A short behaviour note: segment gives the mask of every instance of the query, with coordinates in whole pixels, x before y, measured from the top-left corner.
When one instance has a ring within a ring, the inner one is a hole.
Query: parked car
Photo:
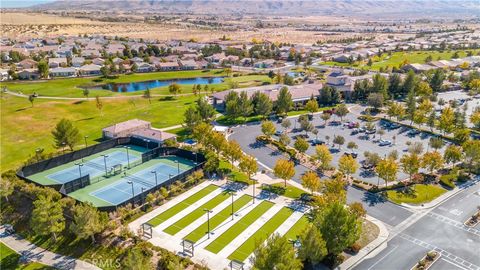
[[[359,133],[360,132],[358,128],[355,128],[351,131],[351,135],[355,135]]]
[[[344,155],[348,155],[354,157],[352,158],[357,158],[358,157],[358,153],[356,152],[350,151],[352,152],[345,152]]]
[[[379,143],[380,146],[388,146],[392,144],[392,142],[388,140],[380,140]]]
[[[408,134],[406,135],[411,136],[415,136],[421,133],[419,132],[421,131],[419,131],[415,129],[412,129],[406,133]]]
[[[319,139],[313,139],[312,141],[311,139],[311,144],[312,146],[321,145],[325,144],[325,142]]]
[[[306,134],[297,134],[299,135],[295,135],[293,138],[295,139],[302,138],[306,139],[310,137]]]
[[[278,117],[277,119],[277,123],[282,123],[283,119],[283,117]]]
[[[281,136],[283,132],[279,130],[278,130],[273,134],[277,136]]]
[[[372,129],[370,130],[366,130],[365,133],[368,134],[375,134],[376,133],[376,129]]]

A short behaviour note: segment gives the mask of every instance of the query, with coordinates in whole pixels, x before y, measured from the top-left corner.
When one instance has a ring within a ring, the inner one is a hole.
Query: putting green
[[[253,209],[234,224],[227,230],[208,245],[205,248],[205,249],[214,253],[218,253],[242,232],[246,229],[262,215],[275,204],[267,201],[263,201]]]
[[[182,218],[165,229],[163,231],[171,235],[174,235],[201,217],[206,215],[205,209],[211,210],[231,196],[228,192],[223,192],[213,198],[186,215]]]
[[[148,221],[149,224],[155,227],[159,225],[175,215],[186,208],[207,195],[216,190],[219,187],[215,185],[209,185],[201,190],[182,201],[170,208]]]
[[[260,245],[284,222],[293,214],[293,210],[289,208],[284,207],[271,218],[258,230],[249,238],[236,250],[227,258],[233,260],[243,261],[255,250],[256,246]]]
[[[221,224],[227,219],[231,218],[231,214],[232,210],[231,206],[227,206],[221,211],[210,219],[210,230],[213,230]],[[195,242],[201,239],[205,235],[208,230],[208,226],[207,222],[205,222],[185,237],[185,239]],[[248,203],[252,201],[252,197],[248,195],[244,195],[238,199],[234,201],[233,206],[233,212],[235,213]]]

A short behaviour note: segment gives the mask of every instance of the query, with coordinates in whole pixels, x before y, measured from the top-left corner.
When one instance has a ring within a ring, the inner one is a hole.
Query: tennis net
[[[132,181],[148,187],[153,187],[156,186],[152,183],[147,182],[142,179],[142,178],[131,175],[126,175],[125,178]]]
[[[84,165],[100,170],[104,171],[102,170],[104,170],[104,166],[100,165],[100,164],[88,161],[83,163],[86,164]]]

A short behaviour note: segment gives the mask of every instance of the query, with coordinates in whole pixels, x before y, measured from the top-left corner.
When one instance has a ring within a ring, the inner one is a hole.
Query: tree
[[[225,150],[225,154],[228,158],[230,161],[233,170],[234,162],[240,159],[241,159],[243,154],[242,150],[239,144],[234,140],[227,142],[227,146]]]
[[[471,171],[477,167],[479,162],[480,162],[480,141],[478,140],[469,140],[462,144],[462,148],[463,150],[465,163],[467,164]]]
[[[287,87],[282,87],[279,92],[277,99],[275,103],[275,109],[277,114],[286,114],[290,109],[293,103],[291,94],[289,92]]]
[[[339,160],[338,163],[338,170],[344,174],[347,175],[347,178],[351,176],[350,175],[355,173],[357,171],[358,167],[358,162],[350,155],[342,155]]]
[[[75,145],[80,139],[80,136],[79,131],[75,126],[74,127],[71,121],[66,119],[61,119],[57,124],[52,132],[53,138],[54,136],[55,145],[57,148],[61,148],[65,145],[69,146],[69,147],[72,152]]]
[[[382,107],[384,102],[384,98],[382,94],[376,93],[370,93],[368,97],[367,102],[369,106],[373,107],[374,110],[377,111]]]
[[[38,199],[33,202],[33,208],[31,216],[31,227],[36,234],[41,235],[46,235],[51,234],[56,242],[57,239],[57,234],[62,232],[65,228],[65,219],[63,215],[63,205],[58,201],[53,201],[52,197],[49,196],[39,195]]]
[[[5,199],[8,203],[8,196],[9,196],[13,193],[14,189],[14,184],[11,179],[7,179],[6,177],[2,177],[2,179],[0,179],[0,198],[5,198]]]
[[[148,100],[151,105],[151,92],[149,88],[147,88],[144,92],[143,97],[147,99],[148,99]]]
[[[455,118],[453,109],[451,107],[448,107],[444,108],[439,118],[438,123],[438,128],[444,132],[444,134],[449,133],[451,133],[454,129],[454,122]]]
[[[316,173],[312,171],[308,171],[310,172],[306,172],[301,178],[301,182],[303,186],[310,190],[313,195],[314,190],[315,191],[318,191],[320,187],[320,179]]]
[[[412,180],[412,176],[418,172],[421,166],[421,160],[419,156],[415,153],[410,153],[412,154],[407,154],[402,156],[400,160],[402,171],[409,175],[410,182]]]
[[[258,165],[256,160],[254,157],[247,155],[243,155],[241,159],[240,160],[239,166],[241,170],[247,174],[249,182],[250,180],[251,182],[251,178],[253,175],[258,169]]]
[[[433,128],[435,127],[436,121],[436,114],[435,110],[432,110],[428,117],[427,121],[427,125],[429,126],[431,131],[433,132]]]
[[[269,137],[273,135],[275,133],[276,129],[275,124],[271,121],[267,120],[263,120],[265,121],[262,121],[261,128],[263,134]]]
[[[298,137],[295,141],[293,145],[294,148],[299,152],[303,154],[304,153],[309,149],[307,148],[311,145],[303,138],[302,137]]]
[[[408,149],[406,150],[410,153],[414,153],[418,155],[422,154],[424,150],[423,148],[423,144],[420,142],[414,142],[413,144],[409,145]]]
[[[291,121],[288,119],[286,118],[282,120],[281,126],[286,130],[291,126]]]
[[[98,209],[89,204],[79,203],[73,207],[73,221],[70,226],[71,231],[75,234],[78,238],[83,239],[91,238],[93,244],[95,241],[95,234],[102,232],[105,228],[108,221],[108,217],[106,213],[98,211]]]
[[[358,147],[358,145],[354,142],[352,141],[347,144],[347,148],[353,150],[353,149],[357,149]]]
[[[100,112],[101,116],[103,116],[103,103],[98,95],[95,97],[96,103],[96,107]]]
[[[435,150],[437,150],[443,147],[445,143],[442,138],[438,137],[431,137],[429,141],[429,146]]]
[[[333,157],[330,151],[326,145],[317,145],[315,148],[316,152],[316,156],[315,157],[320,163],[319,168],[323,170],[326,170],[330,168],[330,164],[333,159]]]
[[[202,97],[199,97],[198,101],[197,99],[197,111],[200,117],[204,122],[208,122],[212,120],[215,116],[216,112],[215,108],[210,104],[209,104],[207,99]]]
[[[348,247],[349,247],[359,239],[362,227],[361,222],[354,213],[351,213],[348,208],[344,207],[343,203],[335,201],[318,211],[314,211],[314,216],[313,223],[319,230],[325,242],[328,254],[335,256],[340,253]]]
[[[417,85],[417,80],[418,80],[413,70],[410,70],[407,74],[407,75],[402,86],[402,90],[404,94],[411,93],[411,92],[413,93],[416,83]]]
[[[306,103],[305,108],[305,109],[311,113],[313,116],[313,113],[317,112],[319,108],[318,103],[313,97]]]
[[[392,73],[389,77],[389,84],[388,82],[389,87],[388,88],[388,92],[393,95],[396,95],[401,94],[402,90],[401,83],[402,85],[402,80],[399,74],[395,73]]]
[[[327,121],[331,118],[331,114],[327,113],[322,113],[320,117],[324,122],[324,126],[328,125],[327,124]]]
[[[35,98],[35,95],[31,94],[33,95],[29,95],[28,98],[29,102],[31,103],[31,107],[33,107]]]
[[[300,244],[301,244],[298,250],[298,256],[301,260],[313,265],[320,263],[327,254],[326,244],[322,237],[322,235],[318,228],[310,224],[302,231],[299,237]]]
[[[395,160],[388,158],[387,158],[380,160],[380,161],[375,168],[375,170],[379,177],[383,179],[385,182],[385,186],[386,188],[388,182],[391,182],[396,180],[396,176],[398,171],[398,165],[395,161]],[[378,182],[377,187],[379,184]]]
[[[343,117],[346,116],[349,112],[349,111],[346,105],[345,104],[342,104],[338,105],[335,111],[335,115],[339,117],[340,117],[341,121],[343,121]]]
[[[265,119],[272,112],[273,104],[270,99],[267,95],[261,92],[255,92],[252,98],[253,109],[255,114],[263,116]]]
[[[279,235],[275,233],[270,237],[266,241],[264,245],[259,243],[253,253],[253,257],[251,258],[251,262],[253,269],[264,270],[278,269],[282,269],[287,270],[287,269],[298,270],[302,270],[302,264],[300,260],[296,257],[295,251],[291,244],[286,238]]]
[[[429,84],[425,82],[421,81],[415,86],[415,94],[421,97],[426,98],[431,96],[432,94],[432,90]]]
[[[103,77],[106,78],[108,78],[110,74],[110,68],[109,70],[107,66],[103,66],[100,68],[100,72],[101,72]],[[133,67],[132,68],[133,70]]]
[[[48,78],[49,74],[49,68],[48,63],[44,60],[43,59],[39,61],[37,65],[38,70],[38,74],[39,72],[41,78]]]
[[[198,112],[192,107],[188,107],[184,113],[184,125],[187,132],[192,132],[195,127],[201,122],[201,118]]]
[[[471,115],[470,118],[471,123],[473,124],[476,129],[480,129],[480,107],[478,109],[477,107]]]
[[[442,90],[443,82],[445,79],[445,74],[443,70],[444,69],[438,68],[437,70],[436,68],[432,76],[429,81],[429,85],[434,92],[439,92]]]
[[[278,159],[274,167],[274,175],[284,180],[284,185],[286,188],[287,184],[287,180],[292,178],[295,174],[294,163],[291,161],[283,159]]]
[[[377,93],[382,95],[384,99],[388,99],[389,95],[388,94],[388,80],[383,76],[378,73],[372,77],[372,87],[371,92],[373,93]]]
[[[151,259],[153,255],[152,251],[144,244],[140,243],[132,247],[127,250],[123,260],[122,259],[123,269],[138,270],[148,269],[152,269]],[[169,260],[169,265],[171,265],[171,261],[175,261],[175,256],[171,256],[174,258],[162,258],[162,260]],[[173,268],[171,269],[182,269],[180,268]]]
[[[455,163],[459,162],[462,158],[462,148],[459,146],[453,145],[449,145],[445,150],[443,158],[447,164],[451,164],[455,165]]]
[[[374,167],[377,166],[377,165],[381,159],[381,158],[378,153],[374,153],[366,151],[365,150],[364,155],[366,164],[368,164]]]
[[[237,92],[233,91],[230,91],[225,98],[225,111],[226,115],[230,118],[235,119],[241,115],[241,113],[239,105],[239,97]]]
[[[90,92],[88,88],[84,88],[83,91],[83,93],[84,97],[88,99],[89,95]]]
[[[406,113],[408,117],[409,120],[410,118],[410,125],[412,125],[415,116],[416,110],[416,99],[414,91],[413,90],[409,92],[408,92],[407,96],[406,105]]]
[[[339,135],[335,135],[333,141],[334,146],[336,144],[338,144],[339,150],[341,147],[341,145],[343,145],[345,141],[345,138],[344,137]]]
[[[250,115],[253,111],[253,106],[247,95],[248,94],[244,91],[242,91],[239,96],[238,102],[239,112],[240,110],[240,115],[244,117],[244,120],[246,120],[246,117]]]
[[[436,151],[431,151],[433,152],[427,152],[423,155],[422,160],[422,168],[424,168],[428,170],[431,175],[435,169],[436,170],[441,169],[444,163],[443,159],[440,153]]]
[[[283,133],[282,133],[279,138],[279,142],[286,146],[290,144],[291,140],[289,136],[287,134]]]
[[[169,93],[174,94],[175,97],[177,97],[177,94],[181,92],[181,90],[180,86],[176,83],[171,83],[173,84],[170,84],[168,88],[169,92]]]

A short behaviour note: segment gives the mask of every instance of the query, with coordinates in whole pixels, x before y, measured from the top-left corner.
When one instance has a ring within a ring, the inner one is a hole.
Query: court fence
[[[91,184],[90,181],[90,175],[88,174],[85,175],[80,177],[76,179],[70,181],[63,184],[60,189],[59,192],[65,195],[66,195],[77,190],[85,187]]]

